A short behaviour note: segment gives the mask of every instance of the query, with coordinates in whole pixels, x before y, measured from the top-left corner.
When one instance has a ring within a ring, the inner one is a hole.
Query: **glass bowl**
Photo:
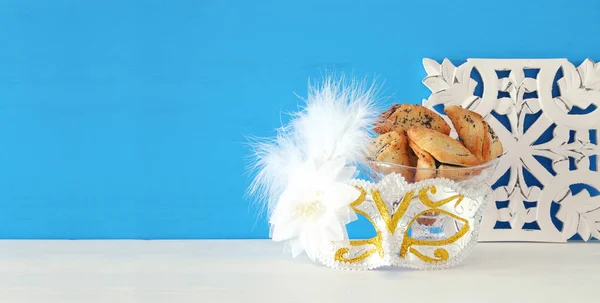
[[[432,179],[446,179],[455,181],[462,184],[469,183],[479,183],[486,182],[491,178],[500,159],[500,157],[491,161],[475,166],[467,167],[463,167],[444,165],[444,168],[421,168],[402,165],[387,162],[373,161],[367,161],[366,165],[362,165],[361,171],[365,172],[365,177],[371,181],[378,182],[384,177],[392,173],[396,173],[402,176],[408,183],[412,183]]]

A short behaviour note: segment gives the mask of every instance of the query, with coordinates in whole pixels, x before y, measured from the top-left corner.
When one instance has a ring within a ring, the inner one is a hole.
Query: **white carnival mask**
[[[442,178],[435,178],[411,184],[407,183],[401,175],[394,173],[385,176],[376,183],[356,179],[349,182],[361,191],[361,195],[350,205],[355,212],[366,217],[376,229],[376,236],[369,239],[351,240],[347,242],[331,242],[320,250],[317,258],[320,263],[332,268],[362,270],[386,266],[396,266],[423,269],[446,268],[457,264],[464,259],[477,241],[482,212],[487,204],[493,200],[491,188],[484,181],[493,173],[497,160],[481,166],[461,169],[465,171],[475,172],[476,176],[457,182]]]

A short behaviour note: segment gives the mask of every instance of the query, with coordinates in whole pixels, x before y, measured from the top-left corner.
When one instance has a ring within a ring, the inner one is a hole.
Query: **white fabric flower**
[[[274,241],[287,241],[287,244],[294,258],[304,250],[313,261],[317,252],[327,246],[333,241],[348,241],[345,224],[357,219],[356,215],[350,206],[360,195],[360,191],[346,183],[354,177],[356,171],[355,167],[345,166],[344,159],[335,159],[321,163],[310,159],[291,174],[287,187],[281,196],[273,212],[270,222],[272,227],[271,236]]]

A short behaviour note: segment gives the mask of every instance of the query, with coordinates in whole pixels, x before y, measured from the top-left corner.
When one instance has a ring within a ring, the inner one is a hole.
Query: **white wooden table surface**
[[[0,241],[0,302],[144,302],[198,302],[392,302],[566,302],[600,302],[600,243],[575,244],[479,243],[469,258],[459,267],[441,271],[420,271],[396,269],[383,269],[366,272],[350,272],[333,270],[310,263],[304,258],[293,259],[281,254],[280,244],[262,240],[223,241]]]

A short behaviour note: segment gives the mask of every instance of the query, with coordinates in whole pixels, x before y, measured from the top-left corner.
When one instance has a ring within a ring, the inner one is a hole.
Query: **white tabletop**
[[[318,266],[302,258],[293,259],[282,254],[280,244],[262,240],[226,241],[0,241],[0,302],[144,302],[198,302],[393,302],[566,302],[600,302],[600,243],[574,244],[502,243],[480,243],[463,264],[456,268],[440,271],[421,271],[397,269],[382,269],[366,272],[339,271]]]

